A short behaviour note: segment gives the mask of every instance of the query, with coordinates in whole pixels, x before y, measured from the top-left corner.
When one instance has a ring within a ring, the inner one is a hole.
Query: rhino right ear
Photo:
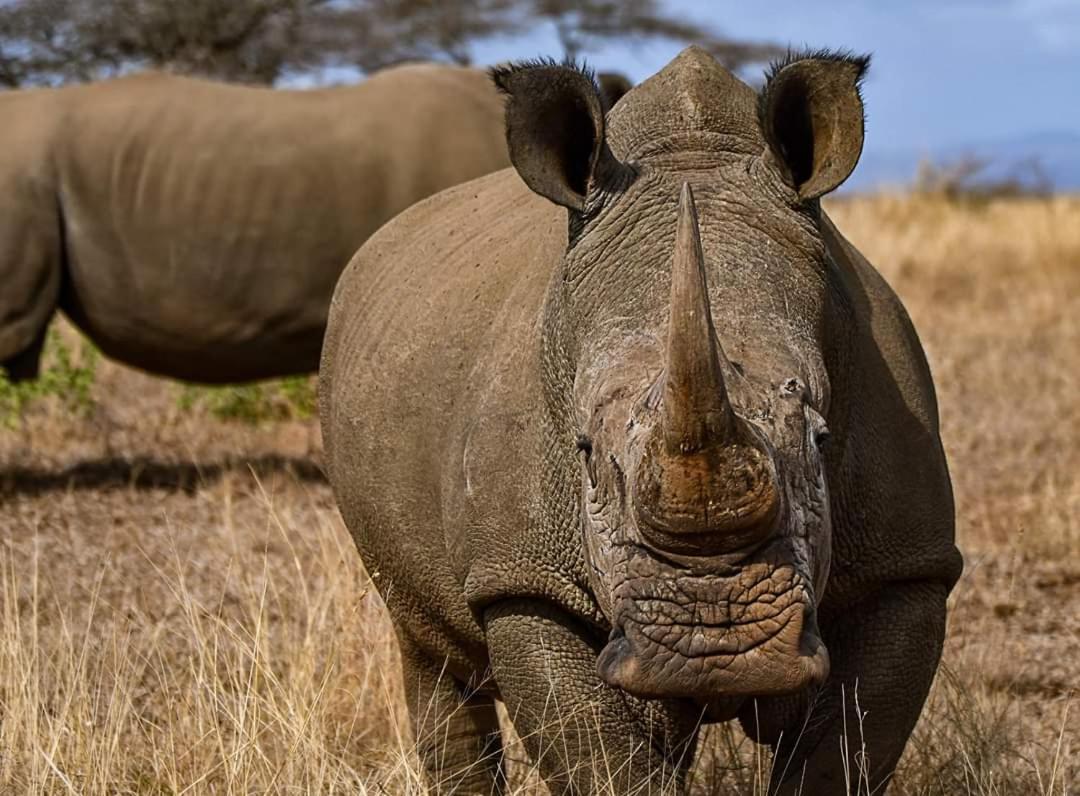
[[[497,87],[508,96],[506,107],[506,134],[511,162],[526,184],[535,192],[560,205],[576,211],[583,211],[589,188],[606,167],[618,165],[605,142],[604,106],[597,86],[592,77],[575,67],[547,62],[537,62],[498,67],[491,69],[491,76]]]
[[[818,51],[806,53],[789,53],[787,58],[773,65],[759,98],[759,117],[763,133],[786,179],[802,200],[813,200],[833,190],[846,180],[858,162],[864,142],[864,111],[860,87],[871,58],[842,52]]]
[[[609,111],[621,98],[633,88],[633,84],[628,77],[620,73],[612,72],[597,73],[597,81],[606,107]]]

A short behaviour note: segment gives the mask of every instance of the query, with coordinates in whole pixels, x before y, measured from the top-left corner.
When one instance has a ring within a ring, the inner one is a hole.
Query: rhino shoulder
[[[495,315],[513,280],[523,275],[513,266],[521,252],[529,251],[530,232],[550,226],[551,207],[527,190],[513,170],[502,170],[440,192],[415,204],[386,223],[358,249],[339,279],[331,303],[320,368],[321,394],[340,405],[359,399],[346,374],[354,368],[361,374],[367,366],[364,361],[376,351],[400,349],[404,340],[416,340],[419,327],[430,328],[431,339],[446,341],[451,334],[460,335],[465,348],[481,347],[476,338]],[[340,373],[342,385],[340,396],[335,387]],[[410,375],[400,371],[396,377],[399,381]]]
[[[884,583],[915,579],[936,580],[951,588],[959,576],[963,564],[954,543],[955,512],[948,468],[939,430],[937,400],[927,360],[911,320],[895,292],[859,251],[844,239],[828,219],[823,219],[823,232],[840,281],[847,317],[839,322],[848,340],[842,344],[844,365],[831,375],[833,394],[829,425],[840,432],[841,443],[828,453],[834,520],[833,565],[827,599],[832,606],[848,605]]]
[[[937,401],[930,370],[923,347],[913,324],[901,300],[889,284],[859,250],[846,239],[823,212],[822,227],[828,249],[834,261],[841,269],[849,298],[854,306],[856,333],[864,350],[868,343],[887,368],[899,391],[907,408],[923,423],[928,431],[937,434],[939,425]]]
[[[337,284],[330,310],[331,331],[367,289],[369,284],[380,279],[385,272],[391,271],[395,282],[395,293],[408,292],[411,281],[430,279],[431,271],[421,263],[441,263],[444,271],[448,260],[458,256],[471,257],[483,251],[496,252],[515,242],[512,232],[507,237],[507,230],[514,230],[534,214],[543,210],[539,205],[546,204],[528,191],[512,169],[504,169],[446,189],[415,203],[385,224],[360,247],[344,270]],[[325,347],[330,347],[335,343],[328,331]]]

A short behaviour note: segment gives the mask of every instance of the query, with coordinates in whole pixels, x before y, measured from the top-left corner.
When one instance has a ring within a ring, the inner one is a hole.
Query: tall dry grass
[[[7,793],[157,793],[368,792],[374,770],[382,777],[393,767],[385,752],[401,746],[389,721],[400,698],[389,628],[376,601],[365,598],[371,587],[330,507],[310,503],[296,486],[286,491],[290,507],[281,507],[254,482],[248,499],[263,507],[235,516],[230,486],[214,497],[217,529],[179,525],[183,520],[163,519],[159,537],[122,554],[134,560],[119,562],[107,550],[69,549],[61,556],[38,553],[41,537],[28,539],[29,557],[0,549],[3,591],[0,595],[0,791]],[[138,565],[138,582],[129,585],[115,575],[117,563],[127,577]],[[58,572],[54,568],[70,557],[72,566]],[[63,541],[85,544],[77,532]],[[200,535],[221,533],[204,546]],[[303,517],[304,534],[295,523]]]
[[[939,393],[943,435],[949,455],[957,499],[959,534],[968,547],[1015,546],[1024,552],[1060,556],[1080,554],[1080,338],[1080,198],[1018,199],[956,204],[936,197],[883,196],[838,202],[829,207],[835,221],[890,281],[906,304],[926,348]]]
[[[1080,776],[1080,725],[1075,714],[1080,652],[1080,201],[1077,197],[951,202],[940,197],[883,196],[836,202],[829,209],[836,223],[885,275],[903,299],[923,340],[937,385],[945,443],[956,495],[958,540],[966,560],[966,573],[951,597],[951,627],[942,669],[898,775],[897,791],[914,794],[1069,794]]]
[[[95,412],[76,416],[54,401],[35,408],[21,427],[0,434],[0,793],[301,793],[424,794],[410,745],[392,630],[342,526],[327,487],[301,465],[318,438],[311,423],[273,423],[252,429],[222,422],[198,408],[178,409],[180,389],[102,362],[94,389]],[[1066,198],[959,205],[928,198],[880,197],[834,202],[829,210],[843,231],[879,266],[904,298],[926,345],[941,398],[944,435],[956,487],[959,537],[968,568],[953,597],[951,626],[943,668],[895,781],[896,794],[1065,795],[1077,788],[1076,661],[1080,660],[1080,352],[1080,201]],[[692,793],[765,793],[771,758],[732,726],[708,728],[691,785]],[[513,737],[508,752],[514,793],[543,792]],[[863,794],[858,771],[851,771],[852,789]],[[859,744],[858,728],[850,728],[848,744]]]

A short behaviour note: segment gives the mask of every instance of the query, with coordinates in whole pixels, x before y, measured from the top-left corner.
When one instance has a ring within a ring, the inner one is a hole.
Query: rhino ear
[[[633,88],[633,84],[627,76],[616,72],[602,72],[597,74],[597,81],[601,91],[601,95],[604,100],[606,109],[610,110],[621,98]]]
[[[591,76],[572,66],[541,62],[493,68],[491,75],[497,87],[507,95],[506,112],[506,134],[511,162],[526,184],[535,192],[562,206],[578,211],[583,209],[590,186],[606,164],[616,163],[605,142],[604,108],[599,91]]]
[[[869,65],[870,57],[841,53],[821,52],[804,55],[791,55],[771,69],[759,99],[759,113],[762,130],[771,152],[779,163],[786,179],[802,200],[815,199],[833,190],[843,183],[854,169],[862,150],[864,137],[864,110],[859,87]]]

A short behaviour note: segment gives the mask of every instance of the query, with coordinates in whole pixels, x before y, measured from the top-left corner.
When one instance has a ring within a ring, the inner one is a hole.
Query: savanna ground
[[[33,394],[0,389],[0,585],[0,793],[423,793],[409,745],[393,634],[317,468],[320,446],[308,381],[231,392],[192,390],[95,359],[67,326],[53,343],[48,377]],[[896,794],[1068,794],[1080,786],[1080,717],[1076,706],[1080,650],[1080,200],[1064,198],[959,204],[929,197],[876,197],[832,202],[832,217],[893,282],[921,333],[935,374],[957,499],[959,539],[967,571],[955,590],[943,668],[896,779]],[[734,729],[713,730],[703,746],[694,793],[761,793],[769,761]],[[517,765],[521,793],[536,791]]]

